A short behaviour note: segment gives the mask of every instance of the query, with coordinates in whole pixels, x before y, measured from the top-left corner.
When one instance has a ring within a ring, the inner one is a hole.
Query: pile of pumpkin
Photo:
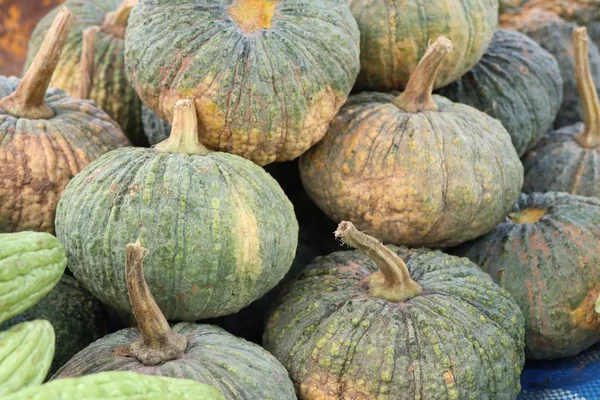
[[[0,396],[5,400],[65,398],[226,399],[516,399],[523,362],[573,356],[600,341],[600,104],[597,93],[600,82],[600,6],[577,0],[464,0],[460,9],[450,0],[341,1],[335,0],[68,0],[40,21],[30,42],[28,60],[23,79],[0,77]]]

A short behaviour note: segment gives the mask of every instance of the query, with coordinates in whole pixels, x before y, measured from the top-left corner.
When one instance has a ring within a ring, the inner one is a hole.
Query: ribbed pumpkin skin
[[[582,133],[584,128],[583,123],[562,128],[556,131],[549,132],[539,144],[527,155],[522,159],[525,170],[525,183],[522,191],[526,193],[554,191],[563,192],[584,196],[600,198],[600,147],[588,149],[583,147],[575,140],[576,136]]]
[[[435,88],[442,87],[457,80],[477,63],[485,51],[497,26],[498,12],[498,0],[463,0],[459,7],[455,1],[446,0],[348,0],[350,7],[358,22],[361,34],[361,71],[358,78],[356,88],[360,90],[376,90],[383,91],[403,89],[412,73],[425,53],[430,43],[434,41],[440,36],[445,36],[451,40],[457,50],[449,54],[438,74]]]
[[[560,69],[563,81],[563,100],[554,124],[555,129],[575,124],[583,120],[583,114],[576,85],[573,55],[572,37],[573,31],[577,26],[562,19],[550,13],[534,8],[527,8],[516,14],[508,13],[502,15],[500,20],[503,28],[517,30],[529,36],[555,57]],[[589,56],[590,68],[596,84],[596,90],[600,90],[600,53],[597,46],[593,42],[589,42]]]
[[[130,144],[119,127],[107,114],[90,102],[69,97],[63,91],[56,89],[49,89],[44,100],[57,113],[52,119],[33,119],[17,118],[0,109],[0,232],[31,231],[53,232],[56,206],[63,191],[72,177],[90,162],[106,152]],[[0,76],[0,98],[7,96],[15,91],[20,81],[16,78],[7,78]]]
[[[548,193],[542,194],[522,195],[514,211],[530,208],[547,209],[546,215],[538,222],[531,224],[519,224],[509,221],[501,224],[488,234],[458,250],[490,274],[499,285],[509,291],[525,315],[526,327],[526,355],[532,359],[549,359],[573,356],[599,341],[598,331],[600,320],[594,310],[596,300],[600,292],[600,201],[590,198],[569,195],[565,193]]]
[[[499,120],[511,136],[512,142],[520,156],[540,141],[544,134],[550,129],[562,102],[563,84],[558,65],[555,58],[531,39],[520,33],[499,28],[495,34],[489,47],[479,63],[458,81],[440,90],[440,94],[454,101],[472,106]]]
[[[391,103],[395,94],[365,92],[351,97],[332,124],[325,138],[300,158],[301,177],[308,194],[325,213],[335,221],[347,220],[384,242],[413,246],[444,247],[456,245],[479,236],[489,231],[508,214],[520,192],[523,180],[523,169],[508,134],[498,121],[473,108],[450,101],[440,96],[433,96],[441,111],[426,111],[412,114],[406,113]]]
[[[467,260],[428,250],[411,250],[389,246],[406,261],[412,278],[424,288],[423,294],[402,303],[393,303],[369,296],[364,279],[379,268],[371,261],[354,251],[338,252],[316,259],[283,294],[269,318],[264,339],[264,346],[287,367],[301,399],[356,399],[367,400],[385,398],[399,400],[419,398],[430,399],[514,399],[520,389],[519,377],[523,364],[523,316],[507,292],[497,287],[488,276]]]
[[[295,159],[323,137],[329,124],[345,101],[359,72],[359,30],[344,0],[280,0],[276,5],[272,28],[244,34],[226,11],[233,0],[147,0],[133,8],[126,37],[126,64],[128,76],[145,104],[167,121],[171,121],[174,103],[181,97],[195,97],[202,143],[210,148],[240,155],[261,165]]]
[[[218,327],[209,325],[199,325],[192,323],[180,323],[172,327],[173,332],[185,335],[189,341],[183,358],[166,362],[156,366],[145,366],[135,358],[119,355],[124,347],[139,339],[141,335],[137,328],[127,329],[109,335],[95,342],[79,353],[52,378],[52,380],[92,374],[104,371],[130,371],[150,375],[154,375],[195,380],[215,387],[221,391],[227,400],[296,400],[294,388],[285,369],[273,356],[257,345],[235,337]]]
[[[224,153],[212,153],[204,157],[162,153],[152,149],[127,148],[107,154],[80,173],[67,188],[60,202],[57,214],[57,235],[68,251],[69,267],[79,282],[104,303],[122,311],[130,311],[125,278],[125,245],[140,239],[142,245],[150,250],[144,269],[148,284],[159,306],[170,321],[189,321],[234,313],[260,297],[276,285],[290,268],[297,246],[298,224],[291,204],[278,185],[263,169],[240,157]]]
[[[52,375],[76,353],[106,334],[107,316],[100,302],[87,292],[70,276],[64,275],[51,292],[32,307],[15,317],[0,325],[0,331],[22,322],[38,319],[48,320],[53,326],[56,338],[54,357],[50,369]]]
[[[158,116],[157,114],[142,104],[142,121],[144,133],[148,141],[151,146],[155,145],[167,139],[170,135],[171,129],[171,125]]]
[[[93,85],[90,98],[116,121],[131,141],[137,145],[143,145],[147,143],[143,132],[141,120],[141,101],[126,77],[124,56],[125,48],[125,42],[123,38],[111,33],[99,31],[97,35],[94,64]],[[80,62],[83,43],[83,31],[87,28],[101,25],[107,13],[116,10],[122,0],[67,0],[64,4],[75,16],[68,39],[49,87],[60,88],[72,96],[76,97],[80,95],[79,89],[82,81]],[[41,45],[45,35],[61,7],[57,7],[39,22],[30,39],[25,70],[29,67]]]

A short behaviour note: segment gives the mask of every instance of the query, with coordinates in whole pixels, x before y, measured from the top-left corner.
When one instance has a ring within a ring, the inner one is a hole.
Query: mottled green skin
[[[529,359],[551,359],[573,356],[599,341],[598,331],[575,325],[570,322],[572,311],[578,308],[589,293],[591,297],[589,316],[595,320],[593,306],[599,293],[595,288],[600,282],[600,201],[590,198],[569,195],[565,193],[548,193],[542,194],[522,195],[515,207],[515,211],[531,208],[547,208],[547,214],[534,224],[518,224],[508,219],[486,235],[466,245],[457,252],[468,257],[490,275],[501,286],[510,292],[524,314],[526,323],[526,354]]]
[[[359,29],[344,0],[281,0],[277,2],[272,28],[244,34],[227,12],[233,0],[146,0],[132,10],[126,37],[126,67],[129,78],[147,106],[156,112],[166,121],[171,121],[174,102],[183,97],[195,97],[199,120],[200,139],[207,147],[240,155],[262,165],[296,158],[321,139],[352,88],[360,68],[359,51]]]
[[[55,337],[52,325],[48,321],[37,320],[19,324],[5,331],[0,331],[0,396],[3,400],[9,394],[43,383],[53,358]]]
[[[462,0],[458,3],[452,0],[347,0],[360,28],[361,36],[361,71],[355,87],[359,90],[371,90],[384,91],[404,89],[412,73],[430,45],[440,36],[445,36],[452,41],[456,51],[448,54],[437,75],[435,87],[439,88],[457,80],[477,63],[485,51],[497,26],[498,12],[498,0]]]
[[[170,135],[171,129],[171,125],[158,116],[156,113],[142,104],[142,119],[143,129],[149,144],[152,146],[157,144],[167,139]]]
[[[356,251],[337,252],[315,260],[295,283],[288,286],[272,311],[266,329],[264,344],[287,368],[296,386],[300,399],[411,400],[416,398],[433,399],[514,399],[520,390],[519,376],[524,363],[523,342],[523,316],[509,294],[495,285],[490,278],[468,260],[450,256],[438,251],[414,250],[389,246],[406,261],[411,277],[423,287],[424,293],[405,302],[395,303],[372,297],[368,293],[366,278],[378,269],[374,263]]]
[[[92,374],[104,371],[131,371],[151,375],[190,379],[213,386],[220,390],[228,400],[296,400],[294,388],[286,370],[273,356],[257,345],[235,337],[218,327],[209,325],[200,325],[192,323],[180,323],[172,327],[173,331],[186,336],[188,341],[184,358],[168,361],[156,366],[145,366],[135,358],[115,354],[131,343],[140,339],[140,333],[137,328],[127,329],[108,335],[80,352],[53,376],[52,380]]]
[[[583,132],[584,125],[580,123],[575,125],[562,128],[556,131],[549,132],[538,145],[531,150],[523,160],[525,171],[525,183],[522,190],[526,193],[556,191],[569,193],[584,196],[600,198],[600,147],[584,148],[574,138]]]
[[[259,298],[276,285],[290,268],[297,246],[298,224],[291,204],[275,181],[260,167],[240,157],[224,153],[211,153],[206,156],[162,153],[152,149],[128,148],[109,153],[89,166],[71,182],[60,201],[57,213],[57,234],[67,250],[69,257],[69,268],[80,283],[106,304],[122,311],[130,310],[125,278],[125,245],[139,240],[150,252],[144,263],[144,275],[159,306],[170,321],[189,321],[234,313]]]
[[[452,102],[442,96],[433,96],[440,110],[408,113],[391,103],[397,93],[364,92],[351,97],[331,125],[325,138],[300,158],[300,170],[303,183],[310,197],[334,221],[351,220],[358,228],[386,243],[416,247],[447,247],[459,244],[484,234],[505,218],[520,193],[523,180],[523,168],[508,133],[497,120],[471,107]]]
[[[495,34],[489,47],[479,63],[458,81],[442,89],[439,93],[453,101],[469,105],[478,109],[499,120],[508,132],[519,156],[521,156],[535,145],[551,127],[562,101],[563,83],[558,65],[555,58],[531,39],[518,32],[500,29]]]
[[[84,377],[69,379],[62,379],[21,391],[5,398],[3,400],[118,400],[122,399],[135,400],[226,400],[216,388],[193,381],[163,377],[146,376],[136,373],[135,372],[105,372]]]
[[[0,324],[32,307],[41,299],[49,293],[59,281],[67,265],[67,256],[65,250],[59,241],[51,235],[46,233],[26,232],[9,234],[0,234]]]
[[[48,320],[53,326],[56,338],[55,351],[49,373],[53,374],[76,353],[106,334],[107,317],[101,303],[79,285],[76,280],[69,276],[64,275],[52,291],[35,305],[17,316],[0,325],[0,331],[22,322],[38,319]]]
[[[94,66],[93,83],[90,99],[117,121],[129,139],[136,145],[146,145],[147,141],[142,128],[141,111],[141,102],[137,94],[126,78],[124,58],[125,46],[124,38],[112,33],[107,33],[101,30],[97,35]],[[67,6],[75,17],[65,46],[49,87],[56,87],[62,89],[74,97],[78,97],[81,80],[80,60],[83,44],[83,33],[86,28],[102,25],[107,13],[116,10],[118,6],[123,0],[68,0],[44,17],[38,24],[32,34],[28,47],[28,53],[25,70],[29,67],[41,45],[44,38],[61,6]]]

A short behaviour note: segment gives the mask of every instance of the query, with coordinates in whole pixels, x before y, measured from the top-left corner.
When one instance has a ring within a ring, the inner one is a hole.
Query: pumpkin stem
[[[412,74],[403,93],[393,99],[391,102],[404,111],[410,113],[415,113],[423,111],[438,111],[439,109],[433,98],[432,92],[438,71],[447,54],[453,50],[453,46],[451,41],[445,37],[441,36],[430,46],[425,54]]]
[[[205,155],[209,154],[209,150],[204,147],[199,141],[198,136],[198,128],[196,108],[193,100],[189,99],[177,101],[174,108],[172,127],[170,137],[155,146],[156,151],[174,153],[178,153],[194,155]]]
[[[593,79],[590,70],[588,47],[588,37],[586,27],[581,27],[573,30],[573,42],[575,65],[575,75],[578,92],[581,100],[584,117],[584,131],[576,137],[577,142],[584,148],[593,148],[600,145],[600,104]]]
[[[70,26],[73,15],[66,7],[62,7],[45,37],[41,47],[27,72],[14,93],[0,100],[0,108],[12,115],[19,118],[36,119],[51,119],[56,114],[45,102],[45,96],[55,69],[57,65],[63,48],[70,30]]]
[[[275,12],[275,8],[278,2],[275,0],[234,0],[232,4],[228,9],[228,14],[232,20],[236,23],[244,34],[249,34],[260,30],[272,28],[272,23]]]
[[[146,366],[158,365],[170,360],[181,358],[187,346],[187,337],[173,332],[153,297],[144,278],[143,267],[143,261],[148,253],[147,249],[142,247],[139,240],[134,244],[126,244],[126,279],[129,297],[133,312],[142,336],[141,340],[131,343],[129,350],[131,354]]]
[[[341,239],[346,244],[358,250],[366,255],[378,265],[381,271],[371,274],[368,279],[369,281],[369,291],[370,295],[390,301],[395,302],[402,302],[418,296],[423,290],[421,286],[411,278],[407,267],[403,260],[395,253],[376,239],[359,231],[351,222],[344,221],[338,227],[335,233],[336,237]]]
[[[81,71],[80,94],[80,99],[89,99],[93,85],[93,80],[95,52],[96,38],[100,27],[94,26],[84,30],[83,35],[83,44],[80,65]]]
[[[128,25],[128,21],[132,8],[138,4],[139,0],[123,0],[119,7],[115,11],[107,13],[105,17],[104,21],[102,25],[102,29],[104,32],[113,34],[118,37],[123,38],[125,37],[125,31]]]

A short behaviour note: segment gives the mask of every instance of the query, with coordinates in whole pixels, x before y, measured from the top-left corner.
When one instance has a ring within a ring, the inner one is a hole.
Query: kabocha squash
[[[167,139],[169,136],[171,129],[170,124],[162,119],[154,112],[142,104],[142,119],[143,129],[149,144],[152,146],[157,144]]]
[[[48,321],[36,320],[19,324],[6,331],[0,331],[0,396],[4,399],[8,395],[31,386],[39,385],[44,381],[51,364],[54,352],[54,333],[52,325]]]
[[[355,87],[359,90],[379,90],[383,91],[404,89],[417,65],[427,51],[429,43],[441,35],[449,38],[459,50],[451,54],[443,64],[434,83],[435,88],[442,87],[457,80],[477,63],[486,50],[498,23],[498,0],[464,0],[458,7],[456,2],[451,0],[348,0],[349,5],[359,25],[361,36],[361,70]]]
[[[413,250],[383,245],[375,239],[360,232],[349,222],[342,222],[335,235],[359,251],[338,252],[315,260],[283,294],[272,311],[266,329],[264,344],[288,369],[301,400],[324,399],[360,399],[365,400],[385,398],[397,400],[420,398],[477,399],[514,399],[520,389],[519,376],[524,363],[523,344],[523,316],[509,294],[495,285],[489,277],[468,260],[425,249]]]
[[[594,308],[600,293],[600,202],[596,199],[552,192],[543,194],[522,195],[509,219],[486,235],[458,249],[457,253],[466,256],[488,273],[502,287],[509,291],[523,312],[526,324],[526,356],[531,359],[550,359],[572,356],[589,347],[600,340],[600,318]]]
[[[583,120],[583,114],[575,80],[572,35],[577,26],[551,13],[535,8],[526,8],[517,12],[501,15],[500,22],[502,27],[519,31],[529,36],[555,57],[560,69],[563,82],[563,99],[554,124],[554,129],[575,124]],[[595,44],[589,43],[589,51],[590,67],[596,89],[600,88],[600,52]]]
[[[525,182],[523,191],[527,193],[554,191],[565,192],[587,196],[600,197],[600,104],[591,73],[588,57],[588,40],[586,28],[578,28],[573,33],[576,80],[581,100],[584,117],[584,123],[566,127],[548,133],[541,143],[532,150],[523,160],[525,171]]]
[[[100,302],[87,292],[70,276],[64,275],[50,293],[30,308],[11,319],[0,325],[0,331],[23,322],[39,319],[48,320],[53,326],[56,340],[54,356],[49,373],[53,374],[74,355],[91,343],[107,333],[107,315]]]
[[[291,267],[297,245],[298,224],[291,204],[277,183],[260,167],[238,156],[208,151],[198,141],[196,115],[193,100],[181,100],[175,108],[173,129],[169,138],[151,149],[129,148],[113,151],[91,164],[70,183],[59,203],[56,222],[57,235],[66,248],[69,256],[69,267],[79,282],[104,303],[122,311],[130,311],[126,290],[124,259],[125,245],[139,238],[144,246],[152,250],[147,263],[148,282],[159,305],[170,321],[190,321],[234,313],[262,296],[277,284]]]
[[[127,255],[126,272],[129,297],[139,328],[122,330],[97,341],[79,353],[61,369],[52,379],[58,379],[86,375],[108,370],[117,370],[139,372],[146,374],[196,380],[217,387],[227,399],[236,400],[281,400],[296,399],[293,385],[282,365],[271,355],[257,345],[239,339],[214,326],[182,323],[170,327],[154,300],[144,279],[143,260],[149,251],[137,244],[127,244]]]
[[[75,99],[56,89],[47,90],[49,82],[65,42],[72,15],[66,8],[61,8],[34,61],[23,79],[0,77],[0,232],[9,232],[29,230],[53,232],[56,206],[63,190],[71,178],[88,163],[107,151],[124,146],[129,143],[115,122],[106,114],[90,102]]]
[[[441,96],[432,96],[431,91],[436,72],[452,45],[448,39],[440,37],[430,48],[414,73],[405,92],[400,95],[368,92],[352,96],[331,125],[328,133],[323,140],[301,157],[300,168],[303,184],[310,196],[322,210],[334,220],[351,219],[359,227],[385,242],[413,246],[445,247],[459,244],[488,232],[509,213],[522,187],[523,169],[509,136],[500,122],[469,106],[453,103]]]
[[[65,250],[58,240],[48,233],[21,232],[12,234],[0,234],[0,324],[34,306],[38,301],[49,293],[59,281],[67,265],[67,258]]]
[[[58,399],[99,400],[132,399],[155,400],[225,400],[223,396],[216,388],[190,380],[163,377],[147,376],[131,372],[100,372],[100,373],[80,378],[64,379],[48,383],[20,391],[2,400],[54,400]]]
[[[132,10],[126,37],[126,68],[130,80],[145,104],[166,121],[171,121],[174,103],[180,98],[195,97],[201,142],[209,148],[240,155],[262,165],[296,158],[324,136],[329,124],[347,98],[360,69],[358,28],[344,0],[157,0],[142,2]]]
[[[141,112],[141,100],[126,78],[124,61],[125,43],[124,39],[129,13],[138,0],[68,0],[63,4],[74,12],[75,19],[64,50],[49,86],[62,89],[72,96],[92,100],[118,123],[129,139],[136,145],[146,145],[147,143],[142,127]],[[58,11],[56,8],[39,22],[30,41],[26,66],[31,65],[43,39]]]
[[[472,106],[499,120],[511,136],[512,142],[520,156],[536,144],[551,127],[562,102],[563,84],[558,65],[553,56],[528,37],[518,32],[500,29],[494,34],[493,40],[479,63],[458,81],[442,89],[439,93],[451,100]]]

